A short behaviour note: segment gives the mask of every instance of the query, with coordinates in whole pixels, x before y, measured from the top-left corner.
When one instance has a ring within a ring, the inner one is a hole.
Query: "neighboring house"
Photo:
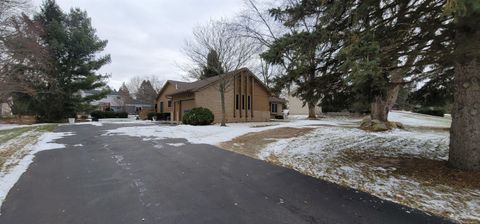
[[[0,103],[0,117],[9,117],[13,115],[12,112],[10,105],[8,102],[4,102]],[[11,100],[11,98],[8,99]]]
[[[222,116],[222,109],[218,84],[221,79],[221,76],[217,76],[189,83],[169,80],[164,85],[157,96],[155,108],[156,112],[163,113],[170,113],[171,120],[177,122],[181,121],[184,114],[195,107],[202,107],[210,109],[213,113],[215,117],[214,123],[220,123]],[[227,73],[222,76],[228,78],[229,87],[225,93],[225,99],[226,121],[231,122],[265,121],[270,121],[270,101],[271,94],[267,87],[247,68],[243,68],[238,70]]]
[[[302,100],[297,97],[295,97],[290,94],[289,94],[287,98],[287,106],[289,111],[289,115],[308,115],[309,113],[308,107],[306,104],[305,106]],[[315,109],[315,113],[318,115],[322,113],[322,108],[318,106],[316,106]]]
[[[117,112],[126,112],[130,114],[137,114],[143,110],[153,110],[152,104],[133,99],[134,100],[125,100],[117,91],[113,91],[107,95],[103,98],[99,100],[92,102],[91,105],[98,106],[98,110],[105,111],[109,110]],[[90,92],[86,92],[82,93],[82,96],[87,96],[93,94],[91,90]]]
[[[282,98],[272,96],[270,97],[269,98],[269,106],[270,110],[271,118],[275,118],[282,117],[282,119],[284,115],[283,113],[284,105],[286,104],[286,100]]]

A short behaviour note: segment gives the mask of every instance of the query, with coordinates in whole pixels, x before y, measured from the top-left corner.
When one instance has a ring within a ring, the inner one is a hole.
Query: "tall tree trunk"
[[[225,89],[221,89],[220,92],[221,97],[221,101],[222,113],[221,126],[226,126],[226,117],[225,100]]]
[[[480,52],[477,51],[480,46],[480,24],[479,13],[475,13],[471,16],[462,18],[457,21],[455,58],[454,95],[454,104],[452,114],[452,125],[450,131],[450,141],[449,164],[454,167],[469,170],[480,170]]]
[[[316,114],[315,107],[316,109],[315,103],[309,102],[307,103],[308,109],[308,114],[309,112],[308,117],[310,119],[316,119]]]
[[[470,170],[480,170],[480,72],[480,65],[478,61],[473,61],[468,64],[457,64],[455,67],[455,88],[454,105],[452,113],[452,125],[450,131],[450,140],[449,163],[453,167]]]
[[[383,99],[385,98],[381,96],[376,96],[374,100],[371,104],[371,119],[373,120],[377,120],[383,122],[387,122],[388,120],[388,104],[387,100]]]

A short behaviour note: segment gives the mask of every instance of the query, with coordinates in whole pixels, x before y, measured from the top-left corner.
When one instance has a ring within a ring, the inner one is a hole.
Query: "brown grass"
[[[4,165],[9,159],[13,159],[18,162],[22,158],[28,153],[26,146],[30,144],[34,144],[38,139],[43,132],[53,131],[57,125],[51,124],[48,125],[37,126],[25,128],[17,128],[6,130],[2,130],[0,133],[0,171],[8,170],[10,167],[17,164],[13,163],[8,166]],[[7,143],[11,140],[14,140],[14,142]],[[25,133],[26,135],[21,136]]]
[[[287,127],[283,128],[278,128],[259,132],[249,133],[235,138],[230,141],[219,144],[221,148],[235,152],[255,158],[257,158],[257,155],[266,145],[275,141],[275,139],[283,139],[297,137],[304,135],[312,131],[314,128],[294,128]]]
[[[348,151],[345,155],[354,162],[362,162],[372,166],[386,168],[396,168],[392,172],[393,175],[399,175],[409,177],[427,185],[434,186],[440,184],[449,186],[455,188],[471,188],[476,189],[480,188],[480,171],[465,171],[449,167],[447,161],[434,160],[425,158],[409,157],[391,157],[379,155],[365,155],[365,152],[361,153],[358,152]]]

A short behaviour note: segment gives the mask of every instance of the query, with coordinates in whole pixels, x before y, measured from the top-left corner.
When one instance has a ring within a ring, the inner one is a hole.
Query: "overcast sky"
[[[107,73],[112,75],[109,82],[110,87],[118,88],[124,82],[128,81],[131,77],[139,75],[155,75],[162,79],[182,79],[183,72],[176,65],[185,60],[181,50],[184,44],[185,40],[189,38],[193,27],[200,24],[205,23],[212,19],[231,17],[240,11],[243,5],[243,0],[57,0],[57,2],[64,11],[68,11],[71,7],[77,7],[87,11],[88,15],[92,18],[92,24],[97,29],[97,33],[100,38],[108,40],[108,44],[105,53],[111,54],[112,62],[101,69],[100,73]],[[38,10],[42,0],[33,0],[35,8]]]

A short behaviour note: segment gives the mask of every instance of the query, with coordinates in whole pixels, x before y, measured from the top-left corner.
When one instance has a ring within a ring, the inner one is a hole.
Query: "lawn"
[[[0,130],[0,172],[4,172],[10,168],[16,164],[12,161],[17,161],[23,157],[26,153],[25,146],[29,145],[34,144],[43,133],[53,131],[57,125],[53,124],[47,124],[45,125],[39,125],[27,127],[22,127]]]

